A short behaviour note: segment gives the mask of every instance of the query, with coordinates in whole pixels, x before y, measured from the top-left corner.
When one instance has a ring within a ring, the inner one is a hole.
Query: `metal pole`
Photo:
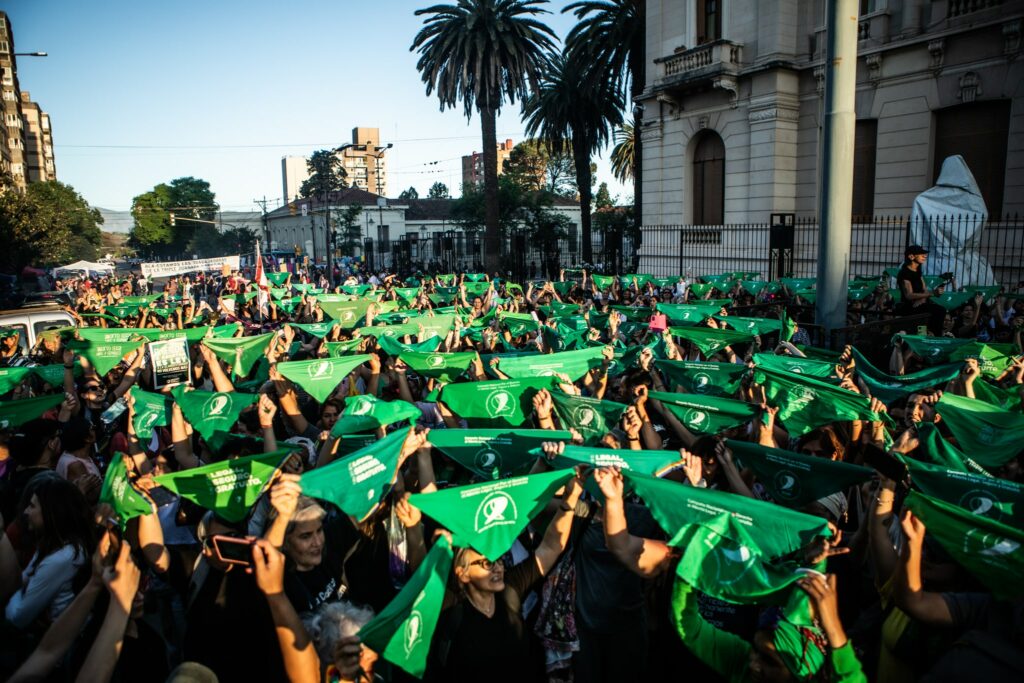
[[[853,161],[855,122],[855,97],[858,21],[858,0],[826,0],[827,41],[822,142],[822,169],[818,208],[820,227],[817,274],[816,319],[828,335],[832,330],[845,326],[851,235]]]

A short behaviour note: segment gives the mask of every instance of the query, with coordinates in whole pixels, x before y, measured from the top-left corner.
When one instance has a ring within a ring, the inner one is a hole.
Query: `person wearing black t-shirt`
[[[905,261],[903,266],[897,274],[897,282],[902,298],[902,303],[899,310],[900,315],[912,315],[929,314],[928,328],[933,335],[940,336],[942,332],[942,326],[945,314],[945,309],[930,300],[935,294],[926,287],[923,275],[923,268],[929,252],[920,245],[910,245],[905,251]]]

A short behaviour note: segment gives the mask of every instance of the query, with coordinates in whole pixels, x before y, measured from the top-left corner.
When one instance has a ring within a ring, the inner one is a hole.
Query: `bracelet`
[[[639,442],[641,438],[637,437],[629,437],[627,434],[627,440],[631,442]]]
[[[564,500],[560,502],[559,510],[566,512],[574,511],[574,507],[569,505]]]

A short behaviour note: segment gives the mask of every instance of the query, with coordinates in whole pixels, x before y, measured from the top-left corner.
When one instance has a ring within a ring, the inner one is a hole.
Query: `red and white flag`
[[[260,248],[260,242],[257,240],[255,252],[255,274],[254,279],[257,286],[257,300],[258,308],[262,311],[266,311],[269,305],[269,282],[266,276]]]

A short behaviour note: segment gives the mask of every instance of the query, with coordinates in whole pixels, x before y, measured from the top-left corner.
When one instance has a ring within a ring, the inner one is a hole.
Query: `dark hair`
[[[90,432],[92,425],[88,422],[80,418],[77,418],[67,422],[62,431],[61,438],[62,448],[66,451],[71,452],[79,450],[87,445]]]
[[[60,425],[56,420],[39,418],[24,423],[16,432],[10,444],[10,455],[20,467],[32,467],[37,464],[47,443],[60,433]]]
[[[42,512],[44,527],[36,540],[37,556],[39,561],[65,546],[72,545],[77,552],[90,556],[94,547],[94,537],[89,506],[84,496],[77,486],[66,480],[58,477],[49,477],[42,480],[34,489],[34,494],[37,498]]]

